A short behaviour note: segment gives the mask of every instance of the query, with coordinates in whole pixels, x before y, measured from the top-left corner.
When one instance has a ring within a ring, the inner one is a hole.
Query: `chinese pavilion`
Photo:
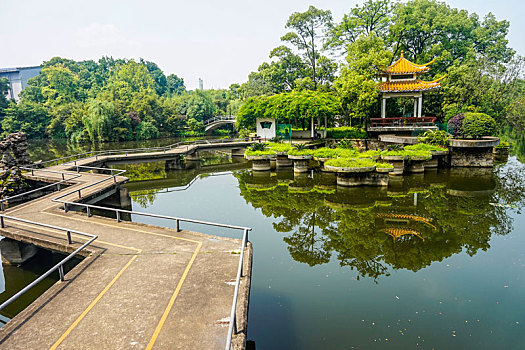
[[[421,81],[418,76],[425,73],[430,69],[429,66],[434,60],[422,65],[415,64],[404,58],[404,52],[401,50],[401,57],[395,62],[382,71],[382,76],[387,79],[379,84],[379,89],[382,93],[381,118],[386,118],[386,102],[388,98],[403,97],[414,97],[414,112],[412,116],[422,118],[422,113],[423,91],[427,91],[437,89],[441,87],[439,81],[445,77],[432,81]]]

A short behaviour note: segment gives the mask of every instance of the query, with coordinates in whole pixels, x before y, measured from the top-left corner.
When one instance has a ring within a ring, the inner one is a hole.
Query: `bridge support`
[[[246,147],[241,147],[243,148],[232,148],[231,153],[232,157],[244,157],[244,154],[246,150]]]
[[[190,154],[187,154],[185,157],[185,159],[188,161],[200,161],[200,155],[198,150]]]
[[[3,238],[0,242],[0,248],[2,260],[9,264],[14,265],[18,265],[22,264],[28,260],[32,257],[37,253],[38,249],[35,245],[17,241],[7,238]]]
[[[165,165],[165,169],[168,170],[181,170],[186,169],[186,163],[184,157],[180,155],[179,155],[174,158],[175,159],[166,160]]]
[[[291,167],[293,164],[291,159],[289,159],[287,154],[278,154],[276,160],[276,168],[280,168]]]

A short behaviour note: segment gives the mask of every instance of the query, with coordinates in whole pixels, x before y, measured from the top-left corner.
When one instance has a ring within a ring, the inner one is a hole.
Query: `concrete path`
[[[240,249],[241,241],[186,231],[177,232],[171,229],[129,222],[118,222],[112,219],[94,216],[89,218],[84,214],[73,212],[64,213],[59,204],[50,201],[58,196],[56,192],[5,211],[7,215],[99,235],[98,239],[83,252],[84,260],[67,274],[65,282],[58,282],[31,305],[0,329],[0,348],[7,349],[224,349],[226,340]],[[72,251],[86,240],[80,236],[73,236],[73,245],[68,245],[64,232],[5,219],[6,228],[0,231],[0,235],[60,251]],[[244,269],[246,276],[242,278],[237,313],[240,334],[234,337],[234,348],[244,348],[251,269],[251,244],[245,250]],[[108,177],[104,175],[82,173],[64,193]],[[124,182],[127,178],[117,177],[117,183],[107,181],[82,191],[82,198]],[[33,178],[61,177],[36,171]],[[65,169],[65,166],[54,166],[53,170]]]

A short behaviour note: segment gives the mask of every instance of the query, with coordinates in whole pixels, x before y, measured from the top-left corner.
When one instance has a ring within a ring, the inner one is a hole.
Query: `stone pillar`
[[[38,250],[38,248],[32,244],[28,244],[23,242],[19,242],[8,238],[3,238],[0,242],[0,248],[2,260],[9,264],[16,265],[22,264],[28,260],[36,254]]]
[[[182,156],[179,155],[174,158],[175,159],[166,160],[165,165],[165,169],[168,170],[182,170],[186,168],[186,165],[184,160]]]
[[[289,159],[287,154],[277,154],[276,163],[276,168],[278,168],[291,167],[293,164],[291,160]]]
[[[315,131],[314,118],[312,115],[311,120],[311,137],[314,138],[315,136]]]
[[[423,95],[419,96],[418,109],[418,117],[422,117],[422,96]]]
[[[233,148],[231,149],[231,153],[232,157],[244,157],[244,152],[245,154],[246,148],[244,147],[240,148]]]
[[[417,107],[417,98],[414,97],[414,106],[413,117],[417,117],[418,110]]]
[[[269,157],[264,159],[253,159],[252,162],[252,169],[255,171],[267,171],[271,170],[271,165]]]
[[[381,111],[381,118],[385,118],[386,116],[386,98],[382,98]]]
[[[185,156],[186,160],[191,161],[200,161],[200,156],[199,151],[196,151],[194,152]]]
[[[308,172],[308,164],[309,160],[307,159],[295,159],[294,161],[293,159],[294,173],[301,173]]]

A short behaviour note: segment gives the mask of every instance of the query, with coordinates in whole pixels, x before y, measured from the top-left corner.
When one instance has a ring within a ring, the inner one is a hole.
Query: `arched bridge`
[[[236,116],[216,116],[203,121],[205,128],[206,133],[209,133],[223,125],[228,124],[235,124],[236,122]]]

